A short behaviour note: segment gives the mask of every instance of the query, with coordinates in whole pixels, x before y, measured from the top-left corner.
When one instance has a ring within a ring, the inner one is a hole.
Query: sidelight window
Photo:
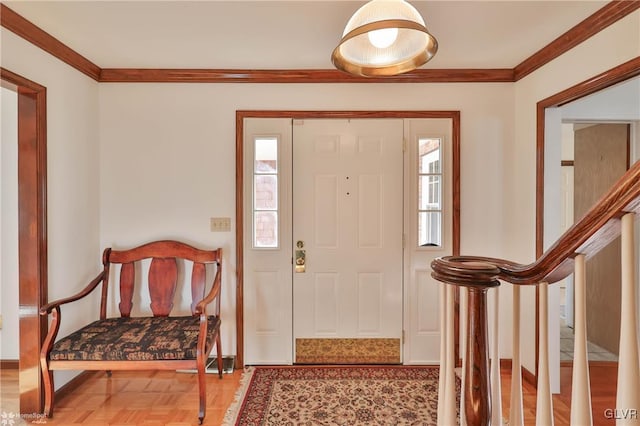
[[[277,248],[279,243],[278,232],[279,213],[278,208],[278,137],[255,137],[254,142],[254,163],[253,186],[253,240],[255,248]]]
[[[443,180],[442,167],[442,140],[439,138],[419,138],[418,144],[418,245],[425,247],[442,245],[442,184]]]

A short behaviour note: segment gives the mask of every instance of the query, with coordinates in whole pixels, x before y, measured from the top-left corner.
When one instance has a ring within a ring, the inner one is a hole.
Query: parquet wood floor
[[[198,391],[197,378],[195,374],[166,371],[113,371],[111,379],[103,372],[97,372],[72,391],[56,399],[53,419],[44,419],[47,425],[72,425],[76,424],[91,425],[170,425],[174,426],[197,425],[198,407]],[[228,407],[232,402],[242,374],[240,369],[231,374],[225,374],[221,381],[216,374],[207,375],[207,411],[204,425],[220,425]],[[18,397],[17,370],[7,370],[1,372],[2,386],[1,411],[17,413]]]
[[[115,371],[110,379],[102,372],[97,372],[79,386],[56,401],[54,419],[44,419],[47,425],[159,425],[197,425],[197,384],[196,375],[163,371],[145,371],[139,372]],[[591,368],[592,398],[594,425],[612,425],[615,421],[604,418],[604,409],[615,407],[615,390],[617,365],[613,363],[592,363]],[[206,425],[220,425],[239,385],[242,371],[238,370],[231,374],[225,374],[221,381],[214,375],[207,375],[207,408]],[[555,426],[569,425],[571,387],[571,365],[563,365],[561,369],[562,393],[553,397]],[[18,370],[4,370],[0,372],[1,386],[0,412],[18,412]],[[523,392],[525,425],[535,425],[535,388],[525,382]],[[502,372],[503,417],[509,419],[509,394],[511,379],[508,369]]]

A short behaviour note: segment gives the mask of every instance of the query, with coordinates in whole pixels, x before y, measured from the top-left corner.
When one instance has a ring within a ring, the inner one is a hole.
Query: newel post
[[[469,309],[467,323],[468,332],[467,336],[466,387],[471,396],[465,399],[465,411],[467,423],[471,425],[489,425],[491,420],[491,394],[489,370],[489,350],[487,316],[487,293],[488,287],[469,287],[468,305]]]
[[[491,389],[489,369],[489,349],[488,332],[487,289],[500,285],[497,277],[501,271],[493,264],[471,260],[467,260],[463,257],[447,257],[434,260],[431,265],[433,270],[432,276],[436,279],[450,285],[468,287],[467,340],[466,351],[465,404],[464,411],[467,424],[471,426],[487,426],[491,424]]]

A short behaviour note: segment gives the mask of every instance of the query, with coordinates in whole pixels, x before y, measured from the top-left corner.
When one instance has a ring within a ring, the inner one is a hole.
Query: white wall
[[[0,249],[1,253],[0,266],[0,311],[3,321],[2,328],[0,332],[0,360],[17,360],[19,356],[18,339],[18,295],[18,212],[17,205],[18,199],[17,160],[17,96],[16,92],[0,87],[1,112],[0,121],[1,134],[0,161],[1,173],[0,177],[1,193]]]
[[[224,353],[235,353],[235,139],[235,111],[241,109],[298,110],[461,110],[462,211],[461,216],[462,252],[504,257],[504,210],[502,190],[506,147],[513,138],[513,84],[183,84],[126,84],[101,84],[100,91],[101,246],[126,246],[159,238],[177,238],[203,246],[220,246],[224,249],[223,304],[223,326],[222,333]],[[233,218],[232,231],[228,233],[210,233],[209,217],[228,216]],[[510,344],[504,344],[505,356],[510,356]],[[510,339],[510,329],[502,336]]]
[[[536,103],[554,94],[640,55],[640,12],[636,11],[515,84],[515,142],[509,146],[507,173],[509,179],[505,186],[507,202],[511,207],[511,212],[506,223],[509,240],[505,242],[508,246],[511,260],[528,263],[535,259],[535,189]],[[535,340],[535,304],[526,302],[534,299],[534,288],[529,288],[523,291],[523,319],[522,336],[524,344],[528,345]],[[523,351],[523,365],[532,372],[535,368],[535,351]],[[558,301],[554,299],[551,303],[550,318],[557,318]],[[559,342],[555,340],[550,342],[550,351],[558,350]],[[557,164],[560,163],[560,150],[557,150]],[[556,200],[551,206],[560,206],[560,200]],[[545,241],[545,246],[549,245],[550,241]]]
[[[1,62],[4,68],[47,87],[47,145],[48,269],[49,301],[68,296],[82,289],[101,269],[101,252],[99,240],[99,218],[98,83],[20,38],[2,27],[0,34],[2,38]],[[62,309],[61,336],[97,318],[99,298],[93,299]],[[75,374],[70,372],[56,372],[56,387],[61,386]]]

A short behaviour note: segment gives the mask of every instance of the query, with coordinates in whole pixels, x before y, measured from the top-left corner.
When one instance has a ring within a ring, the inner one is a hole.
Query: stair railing
[[[466,314],[466,350],[463,356],[461,424],[476,425],[502,425],[497,322],[498,287],[501,280],[513,284],[513,350],[509,426],[523,425],[522,392],[520,349],[520,285],[538,286],[539,331],[536,424],[550,426],[554,424],[549,372],[548,329],[548,286],[561,280],[574,272],[575,305],[573,374],[572,378],[571,425],[593,425],[587,353],[585,262],[621,235],[621,265],[622,271],[621,324],[616,409],[617,424],[629,424],[640,417],[640,362],[638,351],[635,278],[636,264],[634,226],[640,207],[640,162],[636,162],[617,182],[608,193],[533,263],[525,265],[501,259],[473,256],[448,256],[432,261],[432,276],[446,287],[441,300],[441,313],[444,350],[440,368],[442,382],[438,410],[438,425],[456,424],[453,338],[454,288],[459,287],[468,293],[467,306],[460,306]],[[487,294],[492,287],[495,298],[493,315],[496,320],[492,328],[493,341],[489,344],[487,313]]]

